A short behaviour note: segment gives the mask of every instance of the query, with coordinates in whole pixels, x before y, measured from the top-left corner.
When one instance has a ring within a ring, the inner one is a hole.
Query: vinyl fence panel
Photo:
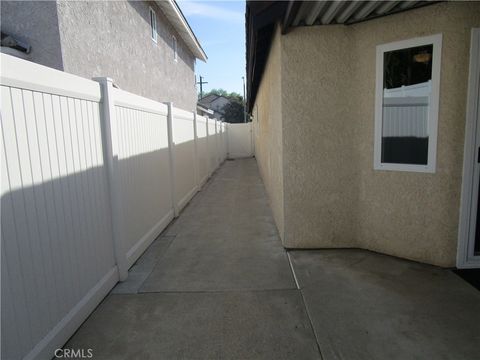
[[[92,81],[0,53],[1,61],[1,110],[0,146],[1,166],[1,327],[1,359],[44,359],[53,357],[55,349],[61,348],[118,281],[126,279],[128,269],[190,199],[219,164],[219,143],[215,122],[182,110],[115,88],[111,79],[101,78]]]
[[[197,191],[196,177],[195,170],[196,165],[195,144],[195,133],[194,114],[180,109],[173,109],[172,126],[173,146],[174,152],[175,192],[175,200],[177,209],[177,213],[186,205]]]
[[[227,136],[228,138],[227,131],[227,126],[225,122],[222,122],[222,139],[221,143],[222,151],[222,161],[224,161],[227,157],[228,148],[227,147]]]
[[[214,119],[208,119],[207,121],[208,127],[207,125],[208,135],[208,143],[209,165],[209,175],[211,175],[215,170],[217,166],[217,152],[216,129],[216,120]]]
[[[207,118],[197,115],[196,122],[197,144],[196,148],[197,150],[196,158],[197,164],[197,169],[198,187],[200,187],[207,181],[209,174],[209,162],[207,126]]]
[[[223,162],[223,145],[222,147],[223,131],[222,124],[224,124],[220,121],[218,121],[217,124],[217,166]]]
[[[2,319],[2,358],[50,358],[55,348],[62,345],[118,280],[112,248],[112,235],[102,143],[100,120],[101,93],[98,83],[1,54],[1,143],[2,180],[1,184],[2,244],[2,314],[7,317]]]
[[[120,220],[122,236],[122,248],[126,253],[128,267],[131,266],[173,218],[172,190],[170,171],[168,130],[167,121],[168,109],[166,105],[117,89],[113,88],[113,96],[115,107],[115,115],[112,120],[116,138],[113,155],[117,160],[114,176],[119,183],[119,205],[121,209]]]

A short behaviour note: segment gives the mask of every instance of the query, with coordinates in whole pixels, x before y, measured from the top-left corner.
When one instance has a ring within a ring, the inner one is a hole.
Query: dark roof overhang
[[[247,107],[249,112],[251,112],[268,56],[272,38],[276,25],[282,18],[290,2],[276,1],[246,1],[246,45],[247,67],[246,71],[247,75]]]
[[[286,34],[292,27],[303,26],[341,24],[348,25],[381,17],[437,3],[440,1],[325,1],[321,0],[313,1],[257,1],[247,0],[246,5],[246,61],[247,83],[247,109],[251,112],[258,90],[268,56],[273,35],[277,24],[281,26],[282,34]]]

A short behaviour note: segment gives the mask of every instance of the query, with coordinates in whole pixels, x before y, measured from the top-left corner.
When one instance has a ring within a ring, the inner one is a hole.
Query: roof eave
[[[197,105],[197,109],[207,113],[210,114],[214,114],[214,111],[198,104]]]
[[[208,58],[206,54],[195,35],[182,12],[179,7],[174,0],[163,0],[159,1],[155,1],[177,31],[190,50],[196,58],[206,62]]]

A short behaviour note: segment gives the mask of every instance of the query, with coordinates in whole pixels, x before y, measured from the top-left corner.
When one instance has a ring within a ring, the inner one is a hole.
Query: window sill
[[[406,164],[384,163],[375,163],[374,166],[374,170],[397,171],[409,172],[430,173],[435,173],[435,166],[429,165],[420,165]]]

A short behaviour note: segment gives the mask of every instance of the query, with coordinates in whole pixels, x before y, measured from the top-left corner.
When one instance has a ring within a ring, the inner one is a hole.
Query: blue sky
[[[196,76],[202,75],[208,83],[204,87],[204,92],[214,88],[222,88],[230,92],[234,91],[243,94],[242,78],[245,74],[245,30],[244,23],[245,1],[203,1],[179,0],[177,2],[208,56],[207,64],[197,59],[196,66]]]

